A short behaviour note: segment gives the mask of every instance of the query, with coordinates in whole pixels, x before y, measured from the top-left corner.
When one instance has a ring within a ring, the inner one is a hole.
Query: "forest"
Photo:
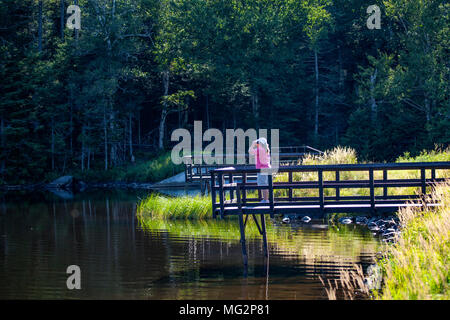
[[[203,121],[203,129],[254,128],[280,129],[280,146],[307,145],[324,150],[339,145],[355,148],[359,158],[368,161],[390,161],[405,153],[416,155],[425,150],[448,147],[450,142],[449,59],[449,2],[444,0],[100,0],[0,0],[0,184],[40,181],[50,174],[65,174],[74,171],[108,171],[134,162],[141,158],[159,156],[171,148],[170,134],[177,128],[192,129],[195,120]],[[66,27],[68,5],[77,4],[81,10],[81,30]],[[369,29],[367,8],[374,4],[381,8],[381,29]]]

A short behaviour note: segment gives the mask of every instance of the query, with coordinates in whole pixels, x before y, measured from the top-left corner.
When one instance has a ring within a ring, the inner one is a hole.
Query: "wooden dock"
[[[217,168],[210,171],[211,193],[213,216],[222,218],[232,215],[239,215],[242,248],[245,266],[247,262],[247,257],[245,241],[245,228],[249,215],[254,219],[263,238],[265,255],[268,256],[267,243],[265,227],[265,214],[273,218],[277,214],[286,214],[322,218],[329,213],[367,213],[372,215],[379,214],[392,213],[404,207],[436,206],[440,203],[426,203],[422,200],[430,191],[434,184],[445,181],[450,169],[450,162],[428,162],[421,163],[352,164],[332,165],[286,166],[279,167],[276,173],[269,174],[268,186],[258,186],[250,177],[255,177],[259,170],[251,166]],[[406,171],[417,174],[417,178],[396,179],[392,177],[394,171]],[[367,189],[367,195],[340,195],[344,189]],[[420,190],[415,193],[393,194],[388,191],[393,188],[412,188]],[[344,179],[348,172],[363,172],[367,178],[358,180]],[[295,191],[301,189],[313,190],[317,196],[298,196]],[[261,203],[260,192],[263,189],[269,190],[269,203]],[[297,176],[303,173],[308,173],[310,177],[316,177],[311,181],[298,181]],[[248,195],[251,191],[259,193],[257,197]],[[335,191],[324,195],[327,188]],[[279,178],[282,174],[287,182]],[[325,180],[325,175],[333,179]]]

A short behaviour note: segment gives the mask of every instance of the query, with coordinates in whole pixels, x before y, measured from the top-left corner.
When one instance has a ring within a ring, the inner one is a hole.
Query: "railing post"
[[[324,209],[324,198],[323,181],[323,171],[322,169],[318,169],[318,178],[319,194],[319,198],[320,210],[323,211]]]
[[[436,170],[437,169],[433,168],[431,170],[431,178],[433,181],[433,183],[436,178]]]
[[[336,200],[339,201],[340,199],[340,188],[338,185],[336,188]],[[335,179],[338,184],[340,180],[340,171],[337,170],[336,173],[336,179]]]
[[[373,169],[369,169],[369,176],[370,194],[370,203],[372,212],[374,212],[375,208],[375,202],[374,185],[374,171]]]
[[[269,197],[270,213],[270,217],[273,218],[274,218],[274,204],[273,187],[273,183],[272,174],[271,172],[268,176],[269,188]]]
[[[228,178],[230,187],[231,187],[231,186],[234,182],[234,178],[232,173],[230,173]],[[230,202],[232,202],[234,198],[234,193],[233,189],[230,188],[229,190],[230,198]]]
[[[223,181],[223,174],[221,173],[218,174],[219,186],[219,192],[220,210],[220,215],[223,220],[224,217],[224,198]]]
[[[239,220],[240,234],[241,238],[240,240],[244,266],[247,266],[248,262],[247,250],[246,246],[245,233],[245,227],[243,219],[243,212],[241,202],[240,188],[238,184],[236,191],[237,191],[237,199],[239,211]]]
[[[293,191],[292,187],[289,187],[288,192],[289,190],[289,202],[292,202],[293,200]],[[289,178],[288,180],[290,181],[288,181],[291,186],[293,182],[293,176],[292,171],[289,171],[288,174]]]
[[[384,169],[383,172],[383,185],[384,183],[383,190],[383,198],[386,199],[387,199],[388,195],[388,187],[386,186],[388,177],[388,173],[387,169]]]
[[[237,204],[238,205],[239,213],[239,214],[243,214],[242,208],[241,195],[241,186],[238,184],[236,187]]]
[[[260,214],[261,222],[262,233],[263,241],[264,253],[265,257],[267,257],[269,256],[267,239],[266,228],[265,220],[265,216],[262,212],[262,214]]]
[[[215,180],[215,176],[213,171],[210,171],[211,179],[210,184],[211,182],[211,192],[212,204],[212,208],[213,218],[216,218],[216,195]]]
[[[426,193],[426,173],[425,168],[421,168],[421,190],[423,195],[427,194]]]
[[[247,174],[245,171],[242,175],[242,181],[244,185],[245,187],[247,183]],[[246,188],[244,188],[242,196],[242,200],[245,205],[246,202]]]

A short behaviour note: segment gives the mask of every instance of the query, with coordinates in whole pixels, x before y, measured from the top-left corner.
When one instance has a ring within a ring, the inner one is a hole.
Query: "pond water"
[[[82,194],[72,199],[61,199],[49,193],[9,194],[0,196],[0,299],[283,299],[327,299],[325,289],[320,281],[319,276],[326,280],[337,278],[340,268],[350,268],[356,263],[366,267],[374,261],[374,255],[379,249],[379,241],[364,227],[349,225],[332,226],[325,221],[313,221],[304,225],[285,225],[268,221],[269,260],[264,260],[262,241],[254,225],[247,225],[249,261],[248,271],[243,268],[237,220],[179,221],[153,221],[144,225],[136,218],[136,203],[149,192],[96,191]],[[69,265],[78,265],[81,270],[81,290],[68,290],[66,284],[67,276],[66,270]]]

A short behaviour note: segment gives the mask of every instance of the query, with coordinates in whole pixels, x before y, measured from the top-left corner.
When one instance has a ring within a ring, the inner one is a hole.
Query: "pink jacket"
[[[260,146],[259,146],[255,149],[250,149],[249,153],[255,156],[256,160],[256,169],[266,168],[270,168],[271,167],[270,162],[270,153],[268,153],[266,149]]]

